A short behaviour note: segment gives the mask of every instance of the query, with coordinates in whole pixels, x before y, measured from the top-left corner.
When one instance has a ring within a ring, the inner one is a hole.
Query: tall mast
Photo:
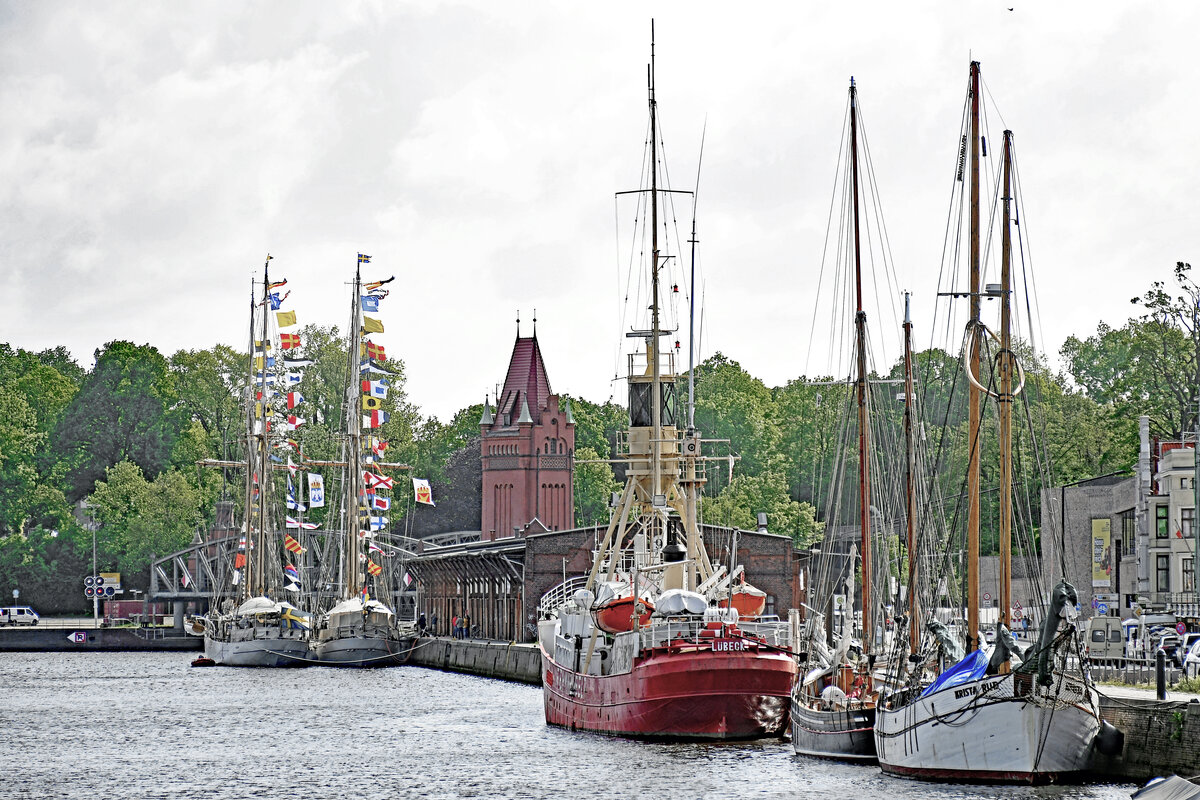
[[[344,577],[346,597],[352,597],[360,593],[362,587],[359,583],[360,567],[360,554],[359,531],[361,525],[362,475],[361,450],[362,428],[360,391],[354,381],[362,376],[355,363],[361,358],[362,337],[361,312],[361,258],[358,258],[352,296],[352,308],[349,355],[351,383],[347,400],[349,405],[347,423],[348,444],[347,453],[347,508]]]
[[[269,279],[269,262],[272,258],[269,254],[264,264],[261,337],[262,349],[262,368],[259,381],[259,392],[262,414],[262,425],[257,438],[259,483],[258,512],[258,529],[256,539],[259,546],[259,557],[249,563],[253,565],[254,584],[251,590],[256,595],[265,595],[265,564],[267,533],[267,504],[270,488],[268,461],[268,426],[267,379],[268,314],[270,286]],[[250,551],[250,542],[248,537],[247,549],[248,555]]]
[[[999,477],[1000,481],[999,536],[999,624],[1010,627],[1011,589],[1011,519],[1012,515],[1011,478],[1011,416],[1013,401],[1012,392],[1014,357],[1011,351],[1011,238],[1010,227],[1012,194],[1011,187],[1011,130],[1004,130],[1002,259],[1001,280],[1001,318],[998,407],[999,417]]]
[[[253,539],[255,473],[252,454],[255,422],[260,414],[265,420],[265,409],[254,395],[257,384],[255,378],[255,360],[257,351],[255,347],[255,310],[256,306],[253,277],[251,283],[250,308],[250,320],[248,334],[248,369],[247,384],[250,402],[247,411],[247,432],[245,446],[246,465],[245,472],[243,521],[244,531],[244,562],[242,568],[242,577],[237,588],[238,604],[250,597],[253,563],[257,555],[250,550]]]
[[[967,622],[966,651],[971,652],[978,648],[979,613],[980,469],[981,392],[973,382],[969,390],[969,441],[967,543],[967,589],[966,593]],[[969,369],[973,375],[979,375],[981,343],[979,333],[980,311],[980,250],[979,165],[980,149],[979,124],[979,62],[972,61],[970,67],[970,98],[971,102],[970,135],[970,280],[968,289],[970,301]]]
[[[661,493],[661,428],[662,404],[659,350],[661,338],[659,312],[659,285],[658,281],[659,255],[657,224],[657,136],[654,61],[654,26],[652,21],[651,60],[649,71],[649,97],[651,148],[650,166],[651,170],[652,275],[652,328],[650,350],[650,367],[652,371],[652,487],[653,499]]]
[[[906,464],[905,480],[906,488],[906,536],[908,560],[908,578],[907,591],[909,606],[909,654],[916,655],[919,645],[921,612],[917,592],[917,560],[915,526],[916,505],[915,501],[913,472],[914,456],[913,428],[912,421],[913,385],[911,340],[912,326],[910,314],[910,294],[906,292],[904,330],[905,398],[904,421]]]
[[[856,88],[852,77],[850,91],[850,117],[853,208],[853,226],[856,292],[856,315],[855,319],[858,375],[857,385],[859,467],[859,486],[861,541],[861,581],[864,652],[871,653],[874,643],[873,632],[871,582],[872,560],[870,533],[869,443],[867,392],[866,343],[866,316],[863,305],[859,220],[859,200],[857,139]]]

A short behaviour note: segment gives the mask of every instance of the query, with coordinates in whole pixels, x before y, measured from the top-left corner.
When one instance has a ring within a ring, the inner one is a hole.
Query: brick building
[[[498,397],[495,415],[486,403],[481,420],[482,496],[481,539],[485,541],[518,536],[536,519],[546,530],[564,530],[574,525],[572,466],[575,444],[575,425],[568,403],[560,406],[559,397],[552,393],[535,331],[533,337],[516,339],[502,391]]]

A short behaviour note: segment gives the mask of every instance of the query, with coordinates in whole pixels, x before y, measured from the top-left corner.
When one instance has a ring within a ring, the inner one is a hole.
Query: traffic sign
[[[1106,615],[1108,610],[1108,606],[1103,603],[1099,603],[1096,607],[1098,614],[1102,615]]]
[[[87,640],[87,636],[86,632],[75,632],[68,634],[68,640],[75,643],[85,643]]]
[[[1185,622],[1178,622],[1176,626],[1176,630],[1178,634],[1182,635],[1187,632],[1187,628]]]
[[[991,597],[990,593],[985,592],[982,598],[986,601],[990,601]]]
[[[96,589],[91,586],[87,586],[84,591],[85,597],[90,598],[94,597],[96,594]]]

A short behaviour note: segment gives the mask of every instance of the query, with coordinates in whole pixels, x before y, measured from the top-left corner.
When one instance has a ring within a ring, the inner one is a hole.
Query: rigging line
[[[876,222],[880,252],[887,284],[890,290],[887,295],[891,298],[892,325],[896,325],[899,318],[897,303],[899,281],[895,272],[890,243],[883,217],[883,209],[865,122],[865,116],[860,105],[858,109],[859,128],[858,135],[862,143],[866,172],[867,183],[870,190],[870,199]],[[881,310],[878,298],[882,296],[876,287],[876,307]]]
[[[950,201],[948,205],[944,239],[936,285],[949,291],[956,291],[961,270],[957,269],[961,256],[963,228],[961,221],[965,202],[964,198],[967,182],[959,177],[961,155],[956,161],[955,170],[951,177],[950,194]],[[956,141],[960,143],[957,149],[961,154],[964,137],[969,136],[970,92],[970,80],[961,111],[959,135]],[[938,335],[938,308],[942,298],[935,298],[932,318],[934,323],[930,328],[930,349]],[[946,335],[953,328],[953,302],[946,302]],[[954,225],[956,207],[960,224]],[[947,267],[951,270],[947,277]]]
[[[818,311],[821,307],[820,302],[821,289],[825,284],[825,269],[827,261],[829,242],[829,235],[832,225],[832,217],[838,193],[839,183],[839,177],[842,173],[844,148],[848,139],[847,127],[849,118],[849,96],[848,94],[843,114],[843,123],[837,158],[835,162],[835,172],[827,220],[826,231],[818,274],[817,287],[817,295],[814,299],[814,310],[809,337],[809,346],[806,353],[804,369],[804,375],[809,374],[811,357]]]
[[[1014,209],[1013,219],[1017,234],[1018,247],[1020,256],[1022,281],[1026,288],[1025,297],[1026,313],[1029,323],[1030,335],[1029,340],[1035,356],[1039,353],[1038,338],[1044,339],[1044,333],[1042,329],[1040,307],[1036,285],[1036,275],[1026,263],[1026,242],[1024,234],[1025,225],[1020,222],[1023,210],[1023,193],[1016,155],[1014,134],[1014,142],[1012,162],[1014,193],[1013,203]],[[1032,248],[1029,244],[1030,252],[1029,261],[1032,265]],[[1036,330],[1038,337],[1033,336]]]

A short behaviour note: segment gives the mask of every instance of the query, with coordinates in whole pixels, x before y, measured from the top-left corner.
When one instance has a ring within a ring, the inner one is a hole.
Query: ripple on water
[[[0,658],[0,684],[8,688],[0,708],[0,749],[9,759],[0,781],[0,798],[180,797],[338,800],[361,797],[501,798],[816,798],[878,800],[885,798],[1128,799],[1132,786],[997,788],[931,784],[889,778],[877,770],[798,757],[780,740],[718,744],[651,744],[546,727],[540,688],[412,667],[364,671],[312,668],[301,670],[191,669],[191,654],[142,653],[78,654],[17,653]]]

